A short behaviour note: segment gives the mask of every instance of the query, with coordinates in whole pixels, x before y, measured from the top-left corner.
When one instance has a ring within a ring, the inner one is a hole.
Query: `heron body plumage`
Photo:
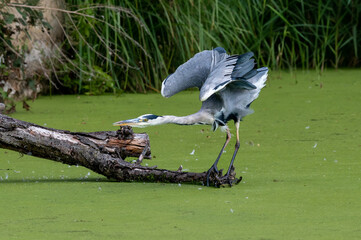
[[[143,127],[149,125],[154,125],[172,123],[183,125],[188,125],[203,124],[212,125],[212,129],[216,130],[219,126],[227,130],[226,141],[220,153],[212,167],[208,170],[207,179],[208,186],[211,174],[218,174],[217,163],[221,156],[231,137],[227,124],[231,120],[235,121],[237,139],[236,146],[231,162],[225,177],[229,178],[235,157],[239,148],[239,123],[244,117],[253,112],[250,108],[251,103],[257,98],[267,79],[268,68],[266,67],[256,69],[252,51],[239,55],[228,55],[223,48],[218,47],[212,50],[206,50],[199,53],[185,63],[178,67],[174,73],[170,75],[163,81],[161,93],[163,97],[170,97],[175,94],[186,89],[196,87],[201,91],[199,97],[202,102],[202,108],[197,112],[187,116],[180,117],[167,115],[165,116],[159,116],[151,114],[141,116],[137,118],[114,123],[114,125],[130,125],[138,127]]]
[[[248,108],[252,102],[258,97],[260,91],[264,86],[267,76],[268,68],[253,69],[255,65],[252,52],[247,53],[240,55],[235,55],[229,56],[223,48],[219,47],[211,51],[207,50],[199,53],[182,65],[162,83],[162,96],[169,97],[188,88],[197,87],[200,89],[200,99],[203,103],[200,111],[207,111],[213,114],[213,121],[220,120],[226,123],[230,120],[240,120],[247,115],[254,112]],[[200,74],[199,69],[202,69]]]

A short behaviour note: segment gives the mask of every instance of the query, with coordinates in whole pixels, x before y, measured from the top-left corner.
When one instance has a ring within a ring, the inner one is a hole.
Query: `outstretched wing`
[[[206,80],[208,76],[213,69],[222,59],[226,54],[223,48],[218,47],[212,50],[206,50],[196,54],[193,58],[190,59],[185,63],[178,67],[174,73],[170,75],[163,81],[162,85],[161,94],[165,97],[169,97],[183,90],[194,87],[198,87],[200,89]]]
[[[267,79],[268,71],[268,67],[263,67],[255,70],[256,74],[246,80],[256,87],[255,89],[247,90],[238,88],[234,83],[230,84],[224,91],[218,92],[223,101],[223,113],[226,120],[233,117],[238,117],[236,118],[241,119],[253,111],[249,108],[252,102],[258,97],[261,90],[265,85]],[[219,94],[215,94],[215,96]]]
[[[249,52],[241,55],[236,55],[228,56],[218,63],[215,67],[211,72],[203,85],[200,91],[200,101],[205,101],[206,100],[215,93],[221,90],[231,83],[240,88],[249,89],[255,89],[256,87],[251,83],[246,80],[257,74],[257,72],[254,68],[255,65],[253,57],[253,52]]]

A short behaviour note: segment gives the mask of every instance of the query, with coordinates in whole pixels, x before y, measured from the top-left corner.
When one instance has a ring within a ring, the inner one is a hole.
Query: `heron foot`
[[[219,182],[220,186],[225,187],[226,185],[230,185],[228,186],[232,187],[232,185],[237,185],[240,181],[241,183],[242,177],[238,178],[234,177],[236,176],[235,169],[232,165],[230,169],[224,176],[222,176],[219,180]]]
[[[219,171],[217,167],[217,165],[215,162],[207,172],[206,182],[206,186],[209,186],[211,178],[212,179],[214,179],[215,184],[216,188],[218,184],[217,183],[220,176],[221,178],[222,174],[222,170]]]
[[[242,177],[238,178],[233,177],[235,176],[228,176],[227,175],[223,176],[220,180],[219,184],[221,185],[219,186],[226,187],[227,185],[231,187],[234,185],[237,185],[240,181],[241,183]]]
[[[242,177],[236,178],[235,168],[232,166],[228,172],[223,176],[222,175],[223,168],[220,171],[214,163],[212,166],[207,172],[206,182],[206,186],[211,186],[209,185],[213,183],[215,187],[226,187],[227,185],[231,187],[238,184],[242,179]]]

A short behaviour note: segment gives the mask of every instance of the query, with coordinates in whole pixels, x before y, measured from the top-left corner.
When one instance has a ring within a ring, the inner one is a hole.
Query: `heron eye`
[[[143,122],[147,122],[149,120],[147,119],[142,119]]]

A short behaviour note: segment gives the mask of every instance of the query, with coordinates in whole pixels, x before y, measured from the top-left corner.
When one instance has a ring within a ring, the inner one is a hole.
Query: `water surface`
[[[70,166],[5,150],[0,150],[0,239],[321,239],[358,239],[361,235],[361,190],[361,107],[361,70],[356,70],[326,71],[320,78],[315,72],[272,73],[267,86],[252,106],[256,112],[243,120],[240,131],[241,147],[235,163],[237,174],[243,176],[242,182],[235,187],[216,189],[197,185],[132,182],[128,183],[113,182],[82,167]],[[26,112],[18,106],[18,111],[12,117],[49,127],[77,131],[92,131],[115,130],[113,122],[138,116],[147,113],[185,115],[197,111],[200,107],[197,92],[187,91],[166,100],[158,94],[126,94],[119,96],[63,96],[41,97],[31,104],[31,112]],[[208,169],[216,158],[225,138],[225,134],[219,131],[213,133],[208,126],[189,126],[168,125],[134,130],[138,132],[148,132],[154,158],[143,163],[173,170],[182,165],[185,170],[200,172]],[[220,162],[220,168],[226,168],[231,158],[234,144],[233,139]],[[235,129],[231,122],[231,130]]]

